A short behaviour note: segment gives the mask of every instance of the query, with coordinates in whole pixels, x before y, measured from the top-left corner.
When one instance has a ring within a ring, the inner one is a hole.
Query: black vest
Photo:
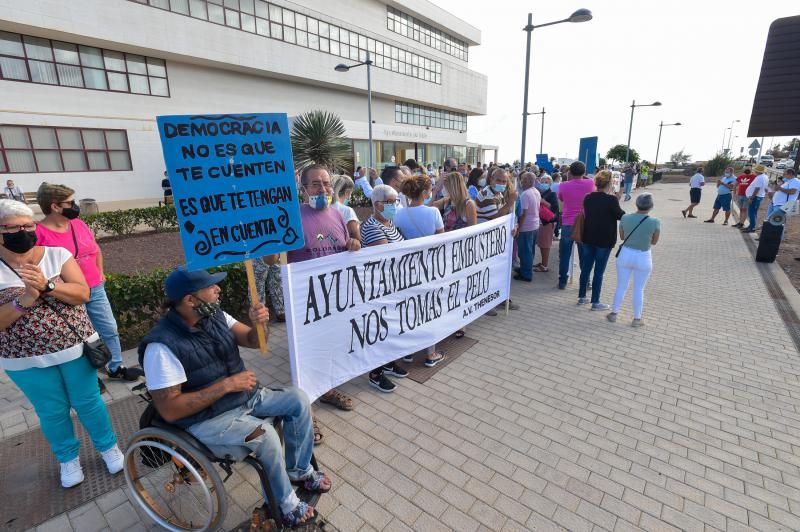
[[[197,324],[195,329],[190,329],[174,309],[157,323],[141,342],[138,349],[139,363],[143,366],[144,353],[149,343],[160,343],[166,345],[178,359],[183,366],[187,379],[181,386],[182,393],[193,392],[207,387],[222,379],[245,370],[234,335],[228,327],[223,312],[218,312],[209,318],[203,319]],[[173,423],[183,429],[245,404],[254,392],[233,392],[225,395],[209,407],[193,415],[179,419]]]

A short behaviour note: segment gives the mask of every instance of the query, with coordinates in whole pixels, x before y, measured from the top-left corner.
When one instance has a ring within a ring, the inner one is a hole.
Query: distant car
[[[774,163],[774,157],[771,155],[762,155],[759,160],[759,163],[765,165],[763,166],[772,167]]]
[[[790,159],[782,159],[775,164],[775,168],[778,169],[782,169],[793,168],[794,166],[794,161]]]

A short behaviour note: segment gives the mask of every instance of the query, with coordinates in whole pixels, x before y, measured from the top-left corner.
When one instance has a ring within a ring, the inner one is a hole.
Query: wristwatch
[[[52,292],[55,288],[55,284],[52,280],[48,280],[42,293],[47,293]]]

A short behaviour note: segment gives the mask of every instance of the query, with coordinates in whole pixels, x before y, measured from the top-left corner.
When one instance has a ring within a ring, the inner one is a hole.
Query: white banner
[[[282,277],[293,383],[305,391],[312,401],[333,388],[386,363],[426,348],[445,338],[506,300],[509,294],[513,247],[511,215],[496,220],[448,233],[392,244],[365,248],[358,252],[345,252],[304,262],[283,266]]]

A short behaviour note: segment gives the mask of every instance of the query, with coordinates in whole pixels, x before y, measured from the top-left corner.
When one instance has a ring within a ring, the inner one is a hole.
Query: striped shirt
[[[363,246],[369,246],[381,240],[387,240],[387,243],[391,243],[400,242],[404,240],[403,236],[390,220],[387,227],[373,216],[370,216],[361,226],[361,237]]]
[[[495,218],[500,210],[505,204],[505,198],[503,194],[498,194],[493,191],[489,185],[479,192],[476,199],[477,213],[477,219],[478,223],[489,221]]]

